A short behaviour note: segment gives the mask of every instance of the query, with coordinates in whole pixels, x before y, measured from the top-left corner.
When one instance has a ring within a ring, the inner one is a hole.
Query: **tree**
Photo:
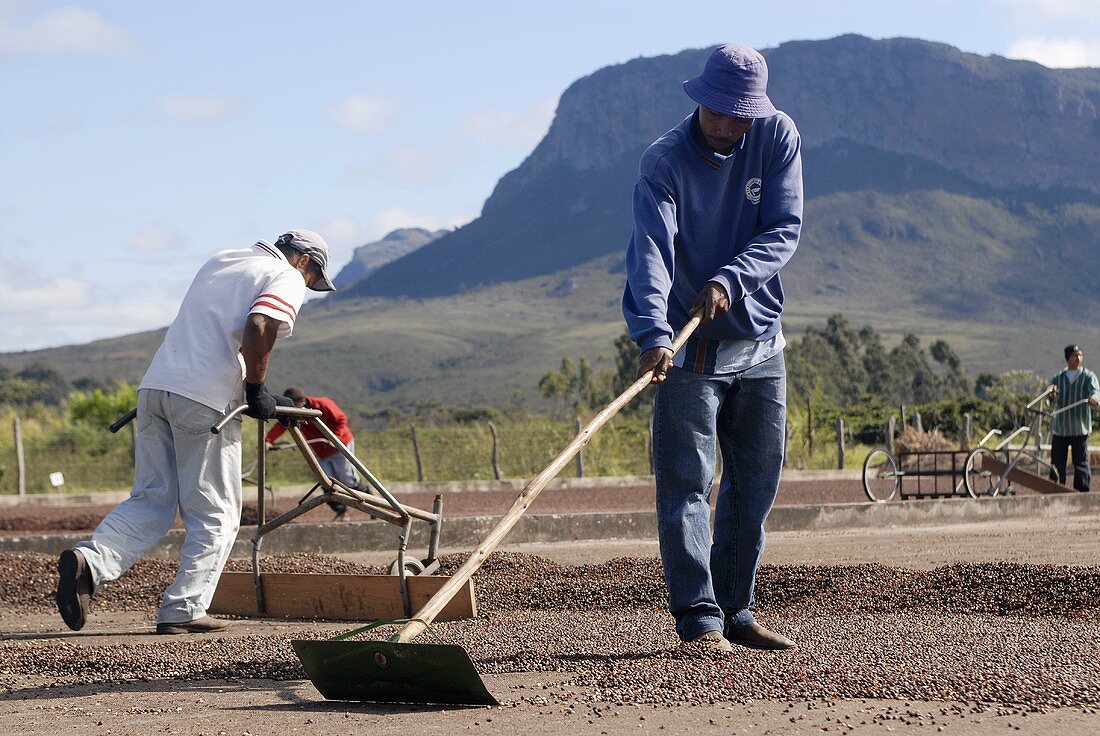
[[[1030,371],[1016,370],[1000,374],[986,389],[987,398],[1000,408],[1001,415],[993,420],[1003,428],[1022,426],[1029,423],[1029,419],[1026,404],[1033,398],[1039,395],[1047,385],[1047,381]]]
[[[69,396],[67,401],[70,417],[73,422],[88,424],[102,428],[106,427],[136,407],[137,403],[136,387],[130,384],[124,384],[112,389],[98,389],[88,392],[75,391]]]
[[[894,403],[926,403],[938,399],[939,380],[929,364],[927,355],[921,346],[919,338],[911,332],[903,337],[902,342],[889,352],[890,380],[890,394],[888,398]]]
[[[637,347],[629,335],[629,331],[625,330],[614,340],[614,359],[616,368],[612,383],[613,392],[618,395],[627,389],[636,380],[639,352]],[[629,405],[623,410],[636,409],[636,405]]]
[[[978,375],[975,384],[975,395],[979,398],[986,399],[990,399],[989,391],[997,383],[998,377],[995,373],[983,372]]]
[[[945,341],[937,340],[925,351],[916,335],[906,334],[899,345],[887,352],[878,333],[868,325],[856,332],[840,313],[829,317],[824,327],[809,326],[800,340],[792,341],[787,350],[788,383],[792,394],[802,400],[827,407],[844,407],[869,400],[893,404],[931,402],[945,397],[960,398],[971,395],[972,385],[957,355]]]
[[[17,373],[7,370],[0,372],[0,404],[24,406],[35,403],[42,403],[52,405],[59,405],[66,399],[72,388],[70,384],[58,370],[46,363],[36,362],[26,366]]]
[[[591,363],[583,357],[575,363],[568,357],[564,357],[559,370],[549,372],[540,379],[538,386],[543,397],[556,401],[560,414],[583,413],[609,401],[615,376],[609,370],[597,374]]]
[[[863,363],[867,376],[866,394],[883,398],[889,391],[890,379],[890,369],[888,356],[879,336],[871,326],[865,326],[860,331],[859,336],[863,351]]]
[[[962,368],[960,359],[944,340],[938,340],[929,347],[934,361],[941,366],[942,372],[940,376],[941,397],[954,398],[961,398],[972,394],[972,384],[968,375]]]
[[[575,371],[572,360],[568,357],[563,357],[559,370],[549,372],[543,375],[538,384],[538,388],[543,397],[555,401],[559,408],[560,413],[564,413],[568,407],[573,385],[575,380]]]

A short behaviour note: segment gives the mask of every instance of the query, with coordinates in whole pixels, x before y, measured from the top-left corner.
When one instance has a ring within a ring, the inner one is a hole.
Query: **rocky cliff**
[[[964,185],[970,197],[1053,202],[1087,200],[1100,189],[1100,69],[1052,70],[1030,62],[967,54],[949,46],[912,39],[876,40],[850,35],[823,41],[790,42],[764,52],[769,62],[772,100],[796,120],[803,139],[808,201],[835,191],[950,191]],[[630,196],[639,155],[650,142],[694,109],[679,83],[701,70],[709,49],[653,58],[642,58],[600,70],[575,82],[563,93],[551,129],[526,161],[502,178],[476,221],[389,265],[340,296],[427,296],[458,293],[481,286],[547,274],[623,250],[631,231]],[[1042,239],[1061,237],[1058,220],[1042,223]],[[814,211],[825,222],[836,218],[827,208]],[[846,166],[836,166],[838,154],[847,147]],[[806,238],[813,242],[815,222],[807,222]]]
[[[355,249],[351,259],[334,278],[333,282],[337,289],[346,289],[365,278],[381,267],[413,252],[449,232],[449,230],[430,231],[420,228],[402,228],[390,232],[380,240],[362,245]]]

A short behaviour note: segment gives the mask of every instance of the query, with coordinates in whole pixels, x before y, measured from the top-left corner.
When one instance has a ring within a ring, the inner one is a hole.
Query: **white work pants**
[[[205,615],[239,529],[241,512],[241,422],[232,421],[216,436],[209,429],[222,417],[222,413],[176,394],[145,388],[138,393],[138,432],[135,453],[135,478],[131,496],[110,512],[100,523],[90,540],[76,544],[89,564],[95,586],[118,578],[164,537],[176,518],[177,507],[186,531],[181,553],[181,561],[174,583],[165,591],[157,623],[184,623]]]

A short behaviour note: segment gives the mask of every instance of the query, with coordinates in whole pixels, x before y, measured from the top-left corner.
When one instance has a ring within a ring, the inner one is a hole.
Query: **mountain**
[[[873,40],[850,34],[829,40],[789,42],[764,52],[770,68],[769,92],[776,105],[793,116],[802,134],[808,200],[842,189],[876,191],[887,181],[891,193],[930,191],[966,180],[970,194],[986,199],[1001,197],[1061,202],[1058,192],[1100,192],[1100,69],[1047,69],[1035,63],[969,54],[945,45],[910,39]],[[649,143],[692,111],[694,105],[681,91],[680,82],[701,70],[710,49],[632,61],[600,70],[570,86],[562,96],[550,131],[522,165],[502,178],[476,221],[389,265],[338,299],[364,295],[423,297],[458,293],[481,286],[549,273],[623,250],[631,229],[630,196],[640,154]],[[808,218],[803,242],[811,248],[832,246]],[[842,149],[852,151],[840,169],[813,167],[834,162]],[[1068,233],[1042,231],[1058,238]]]
[[[380,267],[396,260],[416,250],[446,234],[448,230],[429,231],[421,228],[402,228],[390,232],[380,240],[357,247],[354,251],[351,259],[334,278],[333,282],[337,289],[344,289],[367,277]]]
[[[1090,278],[1100,251],[1100,69],[1048,69],[1033,63],[964,53],[945,45],[910,39],[875,40],[846,35],[825,41],[790,42],[766,51],[771,73],[770,95],[797,122],[802,136],[806,193],[805,224],[799,250],[782,274],[787,295],[784,324],[789,337],[839,311],[854,325],[871,324],[891,341],[908,332],[952,343],[971,372],[1025,368],[1047,373],[1060,366],[1063,344],[1100,344],[1100,293]],[[349,408],[412,407],[419,403],[508,405],[518,389],[537,401],[537,380],[565,355],[606,356],[621,327],[622,259],[631,230],[630,200],[640,154],[650,142],[693,110],[679,83],[701,70],[709,48],[610,66],[574,82],[563,94],[549,132],[521,165],[500,179],[479,218],[379,267],[335,294],[304,306],[293,338],[277,348],[268,378],[273,385],[300,384],[335,397]],[[77,346],[0,355],[0,365],[15,368],[44,359],[70,376],[138,378],[161,337],[156,331]]]

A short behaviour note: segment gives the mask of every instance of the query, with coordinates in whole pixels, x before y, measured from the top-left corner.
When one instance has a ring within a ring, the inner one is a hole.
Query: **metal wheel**
[[[407,557],[404,564],[405,574],[409,576],[414,576],[422,574],[425,568],[422,562],[414,557]],[[399,570],[396,558],[387,568],[387,574],[392,575],[397,575]]]
[[[878,503],[885,503],[894,498],[900,483],[900,474],[896,460],[884,449],[878,448],[871,451],[867,456],[863,464],[862,481],[865,492],[870,501]]]
[[[996,454],[987,448],[977,448],[968,455],[965,463],[964,476],[966,491],[974,498],[997,496],[999,489],[1000,476],[989,470],[989,464],[984,462],[986,458],[997,459]]]

